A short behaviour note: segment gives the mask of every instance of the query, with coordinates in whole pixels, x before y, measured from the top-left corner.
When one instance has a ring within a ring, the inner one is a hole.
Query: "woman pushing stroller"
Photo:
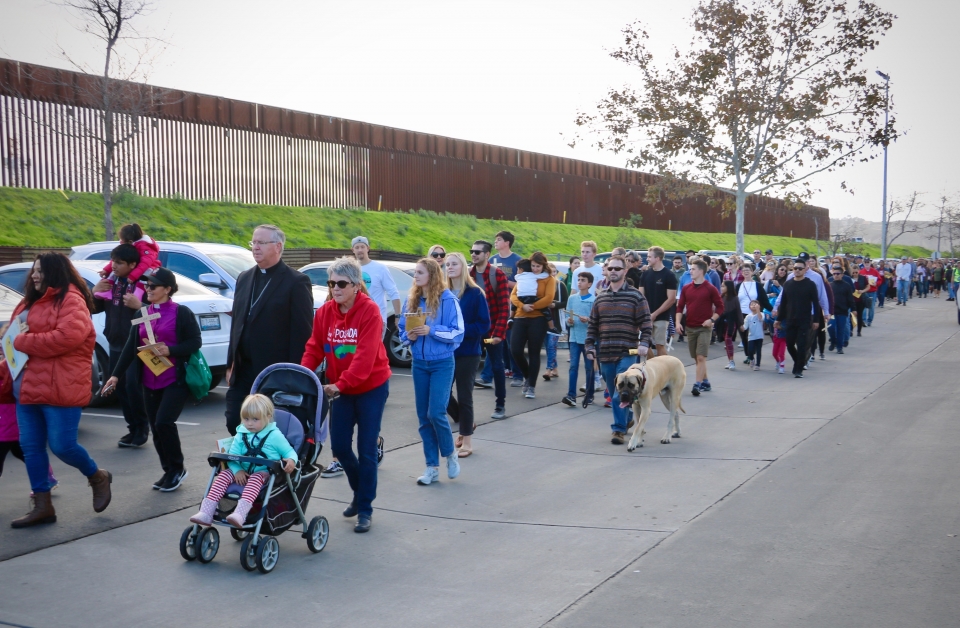
[[[284,462],[283,471],[291,474],[296,468],[297,454],[274,422],[274,407],[269,398],[261,394],[252,394],[245,399],[241,408],[241,423],[228,453],[232,455],[257,457]],[[206,526],[212,525],[217,506],[233,482],[243,486],[243,491],[235,509],[225,520],[235,527],[241,528],[262,487],[270,479],[265,466],[231,461],[226,469],[219,472],[207,495],[202,501],[199,512],[190,518],[191,522]]]

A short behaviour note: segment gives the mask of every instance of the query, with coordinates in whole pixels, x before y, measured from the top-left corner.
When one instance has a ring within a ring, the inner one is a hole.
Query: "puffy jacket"
[[[253,449],[267,439],[259,457],[277,461],[284,459],[298,460],[297,454],[275,423],[270,423],[259,432],[252,434],[240,423],[228,454],[243,456],[250,455],[243,441],[243,436],[247,434],[247,441]],[[241,470],[251,473],[268,470],[266,466],[230,461],[228,466],[234,474]]]
[[[418,337],[411,343],[405,330],[407,303],[404,303],[398,323],[401,341],[411,346],[412,356],[414,360],[435,360],[452,358],[457,347],[461,344],[464,334],[464,322],[458,299],[450,290],[444,290],[440,297],[438,311],[427,317],[426,323],[431,329],[427,336]],[[426,300],[421,297],[419,305],[421,311],[427,311]]]
[[[27,316],[28,332],[17,337],[14,342],[15,348],[30,356],[23,370],[20,392],[20,404],[44,404],[65,407],[84,407],[90,402],[92,383],[92,360],[96,339],[96,335],[86,301],[78,289],[70,285],[61,303],[56,303],[57,290],[51,288],[31,306]],[[0,402],[13,402],[12,383],[7,365],[4,360],[0,366]],[[13,317],[18,316],[27,306],[23,300],[14,311]]]

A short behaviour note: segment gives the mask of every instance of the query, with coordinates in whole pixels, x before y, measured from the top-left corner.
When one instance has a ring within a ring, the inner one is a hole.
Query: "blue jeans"
[[[36,492],[45,493],[51,491],[50,468],[47,446],[63,462],[78,469],[85,476],[89,477],[98,471],[98,466],[83,447],[77,441],[81,407],[64,407],[41,404],[17,404],[16,408],[21,446],[32,490]]]
[[[419,421],[419,431],[422,441],[426,466],[431,467],[439,467],[439,456],[446,457],[452,455],[455,451],[453,438],[446,410],[454,377],[455,361],[452,355],[450,358],[435,360],[414,360],[412,366],[416,408]]]
[[[849,314],[846,315],[835,315],[830,321],[828,325],[828,333],[831,343],[835,344],[838,349],[843,349],[850,336],[850,321]]]
[[[960,284],[953,282],[948,283],[950,294],[950,298],[956,299],[957,295],[958,287]],[[957,272],[956,270],[953,272]]]
[[[869,326],[871,325],[874,317],[876,306],[876,293],[867,292],[863,294],[865,305],[863,313],[864,320],[863,321],[864,325]]]
[[[615,362],[600,363],[600,369],[607,388],[612,395],[611,400],[614,422],[611,426],[612,431],[619,432],[626,432],[627,428],[628,416],[630,412],[630,408],[619,408],[619,394],[616,387],[616,376],[625,371],[632,365],[637,363],[637,358],[633,356],[628,356],[622,358]]]
[[[342,394],[330,403],[330,434],[332,454],[341,463],[353,494],[359,515],[372,515],[372,502],[376,496],[378,475],[377,462],[377,445],[385,403],[389,395],[389,381],[371,390],[357,395]],[[355,455],[352,446],[355,426],[357,431],[357,452],[360,456]]]
[[[901,279],[897,279],[897,297],[898,303],[906,303],[908,298],[908,294],[912,289],[912,284],[909,280]]]
[[[582,355],[584,362],[586,392],[584,398],[588,400],[592,400],[595,393],[594,387],[595,383],[593,361],[586,358],[584,345],[579,343],[569,342],[570,360],[568,390],[567,395],[575,399],[577,396],[577,385],[579,365]]]
[[[558,368],[557,357],[557,349],[559,340],[559,336],[547,334],[545,342],[547,359],[547,370]]]

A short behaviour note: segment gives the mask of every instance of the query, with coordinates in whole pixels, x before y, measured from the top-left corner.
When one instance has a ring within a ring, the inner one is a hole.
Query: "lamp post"
[[[888,156],[888,148],[889,140],[888,136],[889,114],[889,86],[890,76],[878,70],[876,72],[885,82],[885,115],[884,138],[883,142],[884,150],[883,185],[883,200],[881,234],[881,258],[886,261],[887,255],[887,178]]]

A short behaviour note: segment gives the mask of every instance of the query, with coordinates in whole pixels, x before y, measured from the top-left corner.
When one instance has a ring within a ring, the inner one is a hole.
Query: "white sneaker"
[[[439,472],[438,467],[426,467],[424,474],[417,479],[417,483],[424,486],[428,485],[434,482],[439,482]]]
[[[785,370],[785,368],[783,364],[779,364],[778,367],[778,374],[784,374]]]
[[[321,478],[330,478],[337,477],[344,474],[344,470],[338,461],[334,460],[320,474]]]
[[[725,368],[732,371],[737,369],[736,368],[735,361],[731,360]]]
[[[524,393],[525,398],[530,399],[534,399],[535,397],[535,388],[531,387],[527,387]]]
[[[458,454],[455,450],[454,453],[446,458],[447,460],[447,470],[449,479],[455,479],[460,473],[461,468],[458,459],[459,458]]]

